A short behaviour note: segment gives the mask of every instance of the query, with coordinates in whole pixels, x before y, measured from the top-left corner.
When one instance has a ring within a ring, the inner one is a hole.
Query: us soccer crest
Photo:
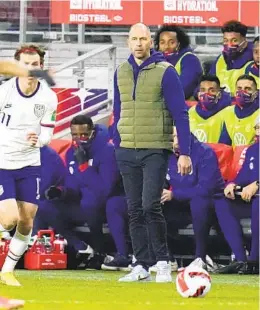
[[[34,112],[35,116],[39,118],[43,116],[45,111],[45,106],[41,104],[35,104],[34,108]]]

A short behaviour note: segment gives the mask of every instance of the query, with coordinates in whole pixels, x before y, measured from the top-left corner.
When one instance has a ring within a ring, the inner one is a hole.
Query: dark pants
[[[118,164],[123,180],[128,205],[129,223],[130,234],[132,241],[133,251],[138,263],[146,267],[149,263],[149,238],[151,243],[152,249],[156,257],[156,261],[168,261],[169,257],[167,245],[167,241],[166,225],[161,206],[160,201],[167,169],[169,152],[167,150],[151,149],[132,149],[120,148],[116,150],[116,156]]]

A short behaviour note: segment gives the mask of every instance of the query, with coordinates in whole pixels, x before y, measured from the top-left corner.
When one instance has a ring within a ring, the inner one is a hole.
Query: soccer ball
[[[187,267],[179,270],[179,272],[176,279],[176,287],[178,292],[181,296],[186,298],[193,297],[203,297],[210,291],[211,287],[211,278],[207,271],[202,268],[194,266],[189,266]]]

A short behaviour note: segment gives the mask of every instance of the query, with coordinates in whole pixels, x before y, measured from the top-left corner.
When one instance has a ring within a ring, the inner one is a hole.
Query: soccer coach
[[[122,176],[127,199],[130,224],[130,232],[134,254],[138,262],[131,272],[118,280],[123,282],[150,281],[148,270],[149,259],[148,244],[148,235],[157,261],[157,271],[156,282],[168,282],[172,281],[166,237],[166,224],[161,208],[160,200],[167,171],[168,158],[173,146],[173,124],[176,126],[180,144],[180,156],[178,162],[178,169],[181,176],[192,172],[192,166],[190,156],[190,148],[191,138],[188,115],[181,83],[173,66],[167,62],[162,54],[153,50],[150,30],[146,25],[139,23],[132,26],[129,33],[128,43],[131,53],[130,58],[118,67],[114,79],[114,136],[113,141],[115,145],[117,162]]]

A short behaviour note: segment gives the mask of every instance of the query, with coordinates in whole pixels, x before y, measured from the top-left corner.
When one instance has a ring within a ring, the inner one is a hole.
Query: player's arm
[[[56,110],[58,103],[57,97],[55,93],[53,91],[53,93],[50,99],[51,99],[51,103],[47,105],[45,113],[41,121],[41,130],[39,135],[37,137],[36,133],[29,133],[27,136],[28,141],[30,141],[32,146],[39,147],[41,147],[45,145],[48,145],[52,138],[55,124],[56,114]]]
[[[48,144],[51,140],[53,135],[53,131],[55,126],[56,115],[56,111],[58,103],[57,97],[55,93],[53,93],[54,97],[53,98],[54,103],[53,101],[50,105],[49,104],[44,115],[41,122],[41,132],[38,138],[38,140],[36,146],[41,147]]]
[[[0,64],[0,74],[4,75],[13,76],[24,77],[28,77],[29,75],[29,71],[25,68],[22,67],[13,61],[2,61],[1,59]]]
[[[48,71],[39,69],[35,70],[28,70],[13,61],[0,61],[0,74],[3,75],[11,76],[26,77],[30,76],[32,77],[41,78],[45,80],[50,86],[54,86],[55,84],[54,80],[53,79],[50,75]]]

